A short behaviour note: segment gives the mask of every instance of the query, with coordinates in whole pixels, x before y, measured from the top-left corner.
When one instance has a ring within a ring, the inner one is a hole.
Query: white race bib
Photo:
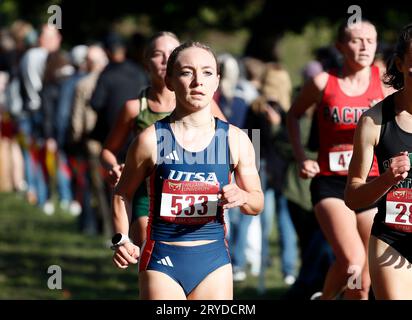
[[[341,173],[345,172],[347,173],[352,156],[353,152],[353,146],[351,145],[341,145],[337,146],[334,146],[329,152],[329,166],[331,171],[334,172],[341,172]]]
[[[390,191],[386,197],[386,209],[385,224],[394,229],[404,232],[412,233],[412,189],[399,188]]]
[[[195,181],[180,181],[166,179],[163,184],[160,211],[160,217],[162,220],[179,224],[203,224],[215,219],[217,214],[218,206],[217,207],[218,200],[217,196],[219,191],[219,183],[215,184]]]

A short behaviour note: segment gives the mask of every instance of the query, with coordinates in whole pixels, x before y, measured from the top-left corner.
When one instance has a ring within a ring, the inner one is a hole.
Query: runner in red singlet
[[[336,46],[343,56],[343,64],[340,69],[321,73],[306,84],[292,106],[288,116],[288,128],[295,156],[301,167],[301,177],[306,178],[314,178],[311,183],[312,201],[318,221],[326,238],[333,249],[336,259],[328,272],[324,285],[322,299],[334,299],[345,290],[345,299],[367,299],[370,285],[367,258],[367,245],[376,208],[361,209],[357,207],[356,214],[344,204],[344,192],[347,176],[347,172],[352,155],[354,131],[362,113],[384,98],[386,89],[381,82],[378,68],[372,65],[377,45],[377,33],[374,25],[365,20],[349,26],[345,23],[339,29]],[[319,138],[320,148],[317,161],[308,160],[305,154],[300,139],[298,120],[314,102],[318,105]],[[378,175],[378,169],[375,161],[368,176],[373,177]]]

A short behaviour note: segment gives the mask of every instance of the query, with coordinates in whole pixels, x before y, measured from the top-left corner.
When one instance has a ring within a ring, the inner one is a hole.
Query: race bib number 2
[[[399,188],[398,189],[392,190],[387,194],[386,201],[386,210],[385,223],[390,227],[399,231],[411,233],[412,231],[412,189]]]
[[[160,216],[161,220],[181,224],[202,224],[215,219],[217,212],[217,204],[218,200],[217,196],[219,191],[219,184],[214,184],[195,181],[179,181],[166,179],[163,183]]]
[[[353,152],[353,146],[351,145],[340,145],[332,148],[329,153],[329,166],[331,171],[334,172],[344,172],[346,173],[348,171]]]

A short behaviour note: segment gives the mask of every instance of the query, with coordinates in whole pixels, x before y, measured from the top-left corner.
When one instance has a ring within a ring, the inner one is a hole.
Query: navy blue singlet
[[[223,217],[224,211],[217,198],[218,193],[224,185],[229,184],[233,167],[230,161],[230,153],[228,141],[228,134],[229,124],[215,117],[215,134],[206,148],[198,152],[191,152],[186,150],[178,144],[170,125],[170,116],[155,123],[157,143],[157,158],[156,165],[148,181],[148,187],[150,204],[147,240],[164,241],[222,240],[225,236],[226,230]]]

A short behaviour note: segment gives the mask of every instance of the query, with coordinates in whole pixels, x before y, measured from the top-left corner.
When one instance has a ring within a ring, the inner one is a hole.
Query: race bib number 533
[[[412,189],[399,188],[390,191],[387,195],[386,200],[386,212],[385,223],[390,227],[397,230],[404,232],[412,232]]]
[[[218,197],[217,196],[219,189],[219,183],[214,184],[195,181],[179,181],[166,179],[163,183],[160,216],[161,220],[181,224],[203,224],[216,218]]]

